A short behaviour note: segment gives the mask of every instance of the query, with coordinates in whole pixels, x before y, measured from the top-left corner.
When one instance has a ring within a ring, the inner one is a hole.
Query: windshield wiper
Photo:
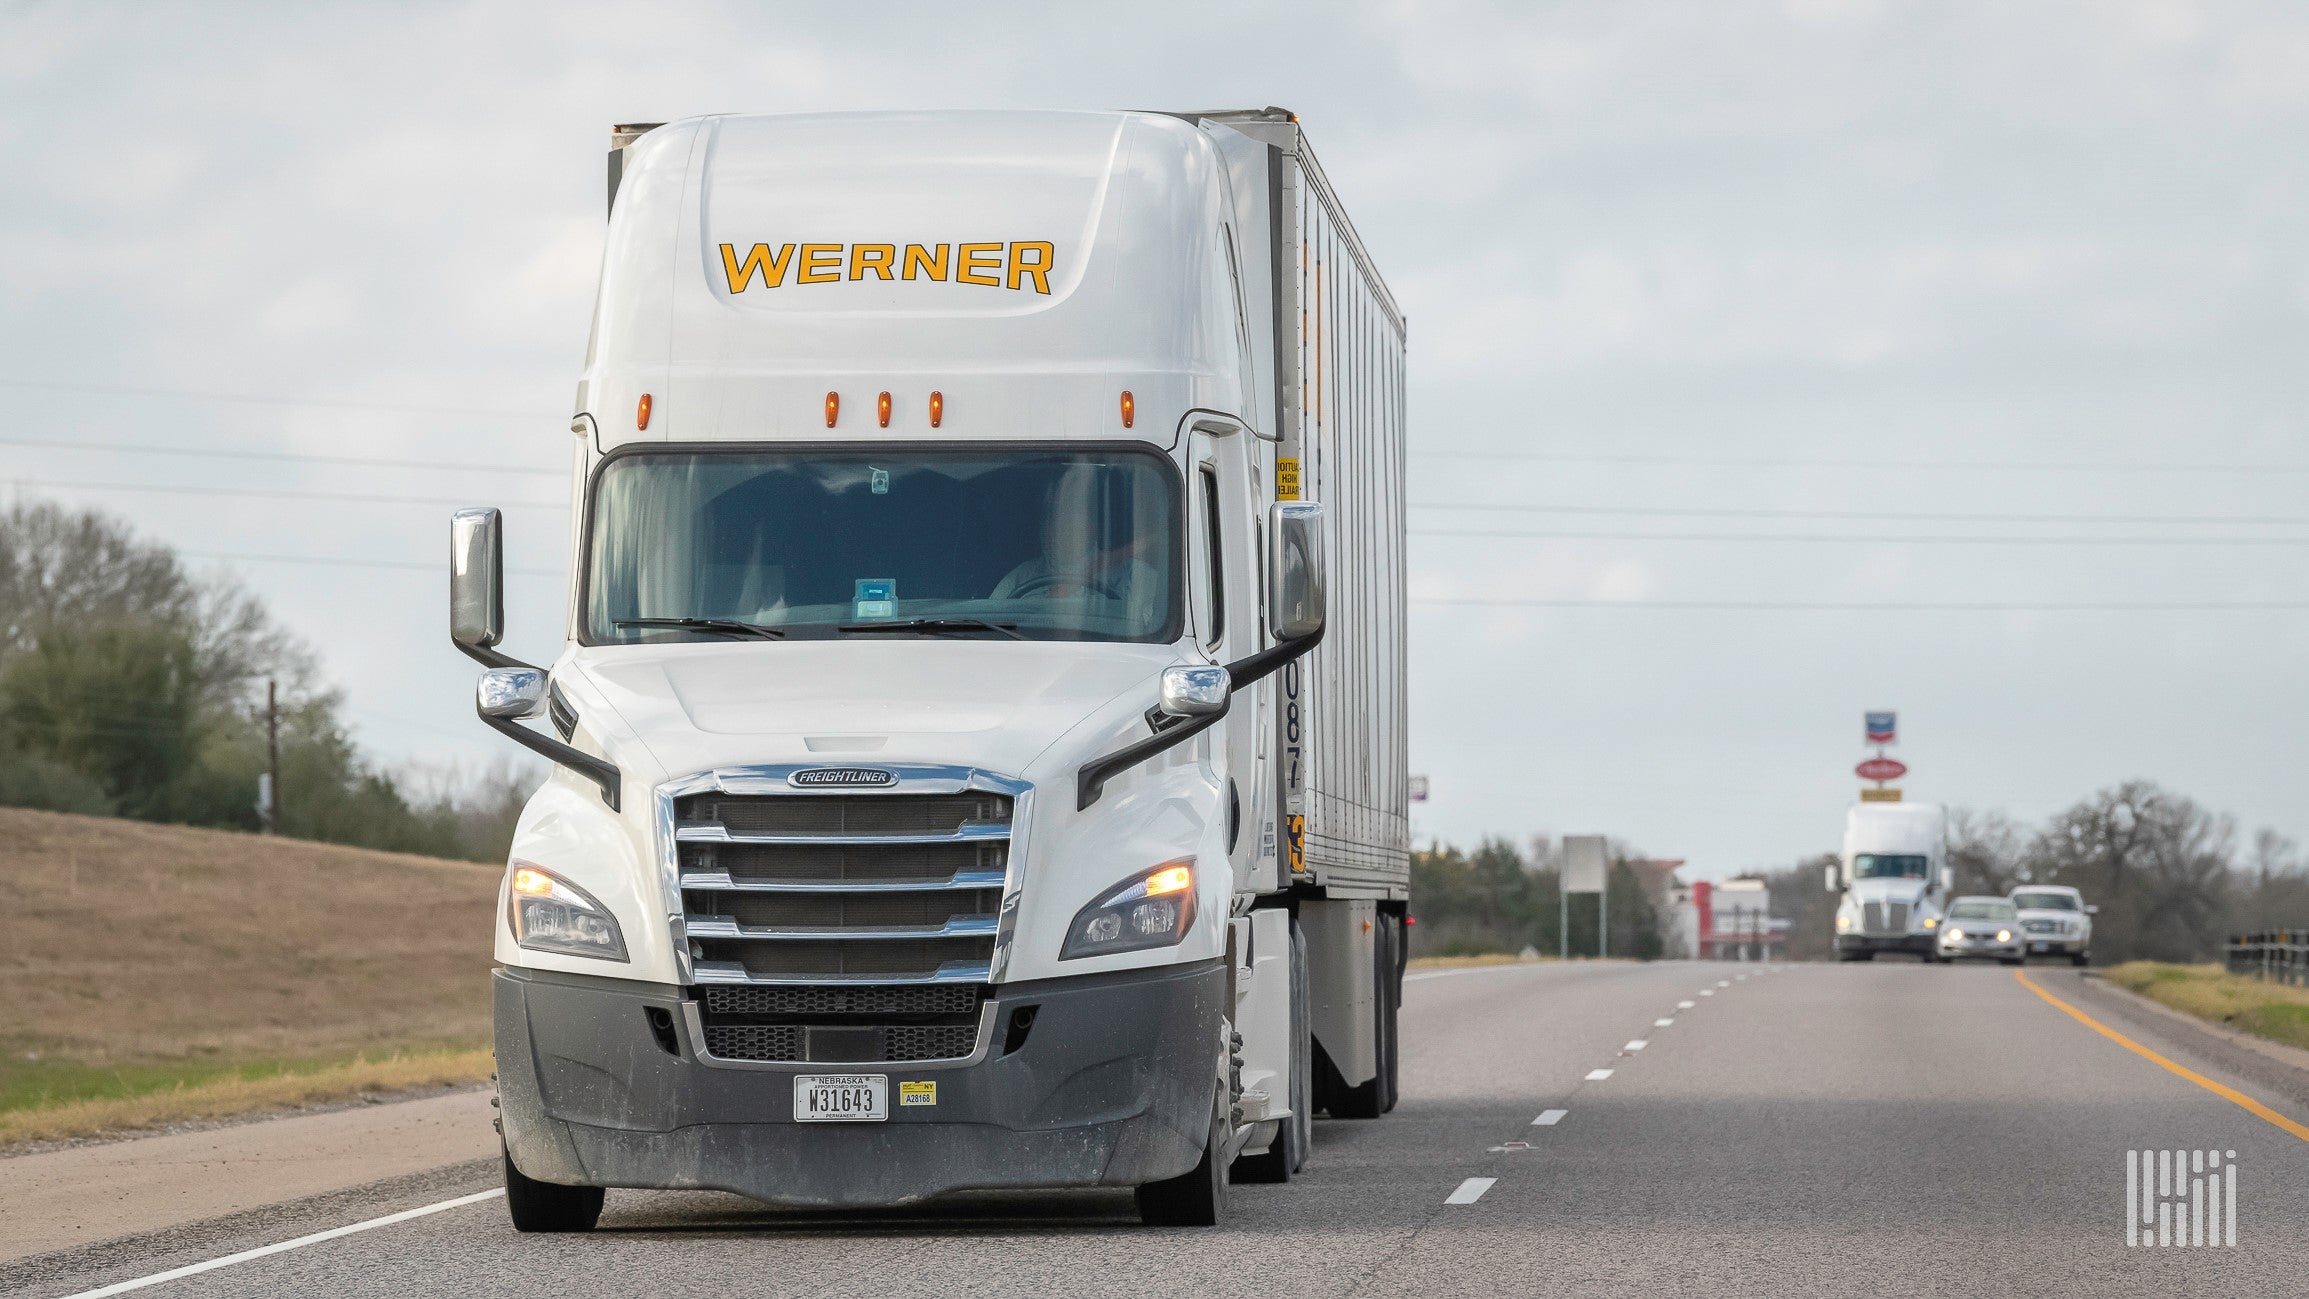
[[[1022,640],[1027,639],[1014,629],[1015,625],[1004,625],[972,617],[931,617],[889,621],[842,623],[836,628],[843,633],[898,631],[941,632],[980,630],[992,631],[1011,638]]]
[[[628,618],[612,620],[615,627],[660,628],[718,632],[729,635],[774,639],[783,638],[785,633],[777,628],[732,619],[683,617],[679,618]]]

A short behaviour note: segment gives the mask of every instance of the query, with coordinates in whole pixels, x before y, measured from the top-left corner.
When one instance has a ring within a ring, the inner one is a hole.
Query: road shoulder
[[[474,1091],[0,1159],[0,1264],[117,1238],[143,1235],[496,1155],[489,1091]]]
[[[2065,971],[2054,973],[2031,970],[2031,976],[2048,990],[2119,1029],[2149,1039],[2146,1043],[2220,1070],[2250,1085],[2265,1102],[2299,1113],[2309,1113],[2309,1053],[2200,1019],[2110,983],[2104,978]]]

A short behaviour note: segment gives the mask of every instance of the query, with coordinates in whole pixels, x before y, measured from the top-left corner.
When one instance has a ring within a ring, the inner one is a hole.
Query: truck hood
[[[612,745],[645,747],[666,776],[754,764],[861,761],[939,763],[1016,774],[1084,719],[1124,694],[1139,693],[1154,703],[1161,669],[1179,660],[1176,648],[1166,645],[925,639],[595,647],[574,650],[559,673],[584,717],[589,702],[625,724]]]

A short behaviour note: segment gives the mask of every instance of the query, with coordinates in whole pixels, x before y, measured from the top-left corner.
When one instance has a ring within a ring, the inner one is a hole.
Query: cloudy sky
[[[1292,107],[1411,318],[1413,758],[1435,789],[1414,820],[1421,839],[1605,831],[1718,876],[1833,846],[1867,708],[1899,708],[1910,795],[2036,818],[2115,780],[2149,776],[2259,825],[2309,838],[2309,434],[2309,11],[2289,4],[1730,2],[1672,4],[644,5],[556,4],[196,5],[1,3],[0,492],[98,505],[242,578],[323,653],[366,743],[390,761],[484,760],[502,749],[470,719],[470,666],[444,639],[442,523],[456,502],[508,507],[514,652],[550,659],[563,595],[566,423],[599,257],[606,127],[704,112],[906,107]],[[296,456],[175,456],[99,445]],[[437,470],[341,463],[414,457]]]

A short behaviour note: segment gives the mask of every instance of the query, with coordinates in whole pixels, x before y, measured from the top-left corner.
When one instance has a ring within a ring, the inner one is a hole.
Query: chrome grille
[[[1872,935],[1905,935],[1909,926],[1909,905],[1905,903],[1874,901],[1866,904],[1863,913],[1863,931]]]
[[[983,983],[991,979],[1011,849],[1014,802],[1011,795],[949,787],[938,792],[732,793],[717,789],[673,798],[674,846],[694,979],[699,984]]]

